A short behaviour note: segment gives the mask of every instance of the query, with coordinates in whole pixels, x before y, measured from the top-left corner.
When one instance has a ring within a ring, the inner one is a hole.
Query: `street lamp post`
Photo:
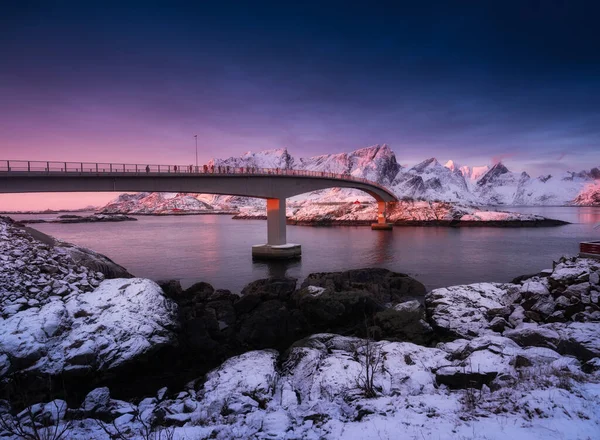
[[[195,141],[195,148],[196,166],[196,171],[198,168],[198,155],[197,142],[197,138],[198,134],[194,135]]]

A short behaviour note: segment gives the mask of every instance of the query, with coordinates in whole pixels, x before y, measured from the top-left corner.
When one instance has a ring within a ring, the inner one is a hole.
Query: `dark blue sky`
[[[0,144],[1,157],[76,160],[146,161],[192,163],[194,132],[199,134],[201,159],[241,154],[245,151],[287,146],[292,154],[302,156],[347,151],[378,143],[390,143],[402,164],[413,164],[429,156],[475,165],[502,159],[515,171],[526,169],[534,174],[600,166],[600,5],[594,1],[456,1],[440,2],[320,3],[300,2],[142,2],[107,3],[54,1],[40,2],[16,1],[4,6],[0,19]]]

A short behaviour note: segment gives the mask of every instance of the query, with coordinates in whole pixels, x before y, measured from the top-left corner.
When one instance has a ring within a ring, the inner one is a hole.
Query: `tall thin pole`
[[[194,135],[195,141],[195,146],[196,162],[196,169],[198,166],[198,155],[197,142],[197,138],[198,134]]]

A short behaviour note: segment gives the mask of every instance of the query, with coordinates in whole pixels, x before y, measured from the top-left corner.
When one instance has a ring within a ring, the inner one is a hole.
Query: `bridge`
[[[378,202],[378,222],[372,225],[372,229],[390,229],[386,219],[386,202],[397,201],[396,196],[389,190],[377,183],[349,175],[324,172],[286,169],[271,169],[247,167],[138,164],[40,161],[17,161],[5,160],[0,162],[0,193],[83,192],[177,192],[243,196],[267,199],[267,244],[253,246],[252,255],[258,258],[289,258],[301,256],[301,245],[287,243],[286,230],[286,199],[307,192],[335,187],[359,189],[371,195]]]

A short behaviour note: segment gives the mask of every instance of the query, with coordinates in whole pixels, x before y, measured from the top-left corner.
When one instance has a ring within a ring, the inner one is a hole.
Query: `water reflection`
[[[295,271],[301,269],[302,259],[292,259],[290,260],[283,260],[267,261],[253,260],[252,264],[253,264],[258,271],[266,273],[266,277],[273,278],[282,278],[288,276],[295,277],[291,274],[288,275],[288,270],[293,270]]]
[[[375,236],[373,250],[371,251],[372,259],[372,265],[377,266],[383,266],[392,261],[394,252],[394,230],[391,231],[380,230],[376,231],[372,231],[374,236]]]

